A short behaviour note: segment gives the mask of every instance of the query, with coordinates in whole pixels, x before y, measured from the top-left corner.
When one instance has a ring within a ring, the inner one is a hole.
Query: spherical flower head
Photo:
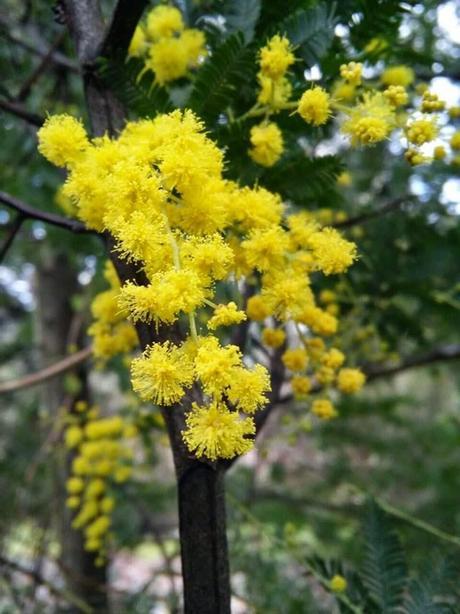
[[[177,8],[163,5],[159,5],[152,9],[147,16],[147,22],[146,29],[148,36],[155,40],[172,37],[175,34],[183,31],[184,25],[181,12]]]
[[[407,87],[412,84],[415,78],[414,71],[410,67],[402,65],[388,67],[381,75],[381,81],[384,85],[388,86],[393,85]]]
[[[307,366],[308,362],[308,356],[304,348],[300,348],[290,349],[285,351],[282,356],[282,360],[284,365],[291,371],[295,372],[299,372],[304,371]]]
[[[450,140],[450,145],[452,149],[456,151],[460,149],[460,131],[456,131],[452,136]]]
[[[292,391],[295,397],[300,399],[306,397],[309,393],[311,389],[311,381],[309,377],[300,375],[294,375],[291,380]]]
[[[41,154],[51,162],[57,166],[62,167],[72,167],[81,157],[84,151],[89,147],[89,143],[85,129],[80,121],[68,115],[63,114],[48,117],[43,125],[37,133],[38,141],[38,149]]]
[[[131,379],[134,391],[145,401],[150,400],[159,405],[171,405],[180,401],[184,394],[184,388],[190,387],[193,381],[193,368],[185,353],[169,342],[161,344],[155,344],[146,349],[142,356],[133,360],[131,367]]]
[[[284,149],[283,136],[278,126],[274,122],[258,124],[250,129],[250,141],[252,146],[249,152],[250,157],[258,164],[265,167],[272,167],[280,158]]]
[[[114,416],[91,421],[85,427],[85,434],[88,440],[94,440],[119,437],[123,429],[123,419],[119,416]]]
[[[334,369],[341,367],[345,360],[345,355],[338,349],[333,347],[321,357],[321,363],[325,366]]]
[[[237,305],[233,302],[229,302],[228,304],[217,305],[213,315],[210,319],[207,324],[208,329],[213,330],[220,326],[228,326],[233,324],[237,324],[247,319],[246,314],[238,309]]]
[[[135,30],[128,49],[128,55],[131,57],[140,57],[146,53],[147,47],[146,35],[142,26],[138,25]]]
[[[66,499],[66,506],[70,509],[75,509],[79,507],[80,503],[80,498],[77,496],[71,496]]]
[[[181,433],[189,451],[194,453],[198,458],[205,457],[214,462],[220,458],[229,459],[247,452],[253,447],[253,439],[247,436],[255,435],[255,426],[252,418],[248,417],[241,419],[237,412],[230,411],[222,404],[213,403],[208,407],[201,407],[194,404],[191,411],[186,415],[186,430]]]
[[[288,247],[288,235],[283,229],[277,226],[265,229],[255,229],[250,233],[249,238],[242,242],[242,246],[245,252],[247,262],[249,266],[263,272],[272,270],[283,265],[285,253]]]
[[[66,429],[65,436],[65,443],[67,448],[71,449],[77,447],[83,439],[83,432],[81,428],[77,426],[71,426]]]
[[[81,493],[84,487],[84,482],[81,478],[74,476],[70,478],[69,478],[66,483],[66,489],[69,494],[74,495]]]
[[[110,524],[110,518],[104,515],[100,516],[89,525],[85,528],[85,536],[90,539],[93,539],[101,537],[108,531]]]
[[[187,59],[187,65],[191,68],[195,68],[206,54],[206,49],[205,45],[206,41],[204,33],[197,29],[188,28],[188,29],[184,30],[179,39],[184,48]]]
[[[325,228],[310,235],[308,243],[313,255],[316,267],[326,275],[337,274],[346,271],[353,263],[357,257],[357,250],[356,245],[352,242],[345,240],[336,229],[330,228]]]
[[[343,79],[347,81],[350,85],[357,86],[361,84],[363,64],[361,63],[352,61],[347,64],[340,65],[340,74]]]
[[[319,86],[314,86],[303,93],[298,105],[297,111],[306,122],[316,126],[324,125],[328,120],[331,114],[330,97],[328,93],[324,89]]]
[[[216,337],[211,336],[204,339],[199,346],[195,360],[195,374],[200,380],[204,390],[208,394],[212,394],[218,396],[222,395],[226,388],[231,384],[233,369],[241,365],[241,354],[238,348],[233,345],[222,347]]]
[[[249,298],[247,304],[246,310],[248,317],[252,320],[261,322],[271,314],[269,306],[262,296],[256,295]]]
[[[106,486],[105,482],[101,479],[97,478],[91,480],[88,484],[85,490],[85,498],[90,499],[98,498],[105,490]]]
[[[394,107],[404,106],[408,102],[409,98],[406,89],[402,86],[394,85],[390,85],[383,93],[388,102]]]
[[[289,40],[285,37],[275,35],[268,41],[267,45],[260,50],[260,66],[262,74],[275,80],[280,79],[295,61]]]
[[[333,94],[335,100],[340,101],[344,101],[348,102],[353,100],[356,94],[356,90],[355,86],[347,82],[342,81],[338,80],[334,85],[332,90]]]
[[[240,189],[235,189],[229,204],[231,214],[235,222],[240,225],[242,230],[247,231],[259,228],[269,228],[281,223],[284,206],[280,196],[262,187],[253,188],[245,187]]]
[[[419,146],[431,141],[435,139],[438,133],[438,128],[434,119],[420,118],[412,121],[406,128],[406,135],[409,142]]]
[[[338,326],[338,321],[336,317],[328,313],[313,305],[307,305],[299,315],[297,321],[309,326],[314,333],[325,336],[329,336],[336,333]]]
[[[264,366],[257,364],[253,369],[241,368],[234,368],[230,385],[226,394],[229,400],[237,409],[246,413],[253,413],[265,405],[269,401],[265,394],[271,390],[270,379],[269,373]]]
[[[433,156],[435,160],[444,160],[447,154],[446,150],[444,146],[436,146],[433,152]]]
[[[346,579],[342,576],[338,574],[335,574],[331,579],[329,584],[330,588],[333,592],[340,593],[345,592],[347,588],[347,583]]]
[[[410,148],[405,152],[404,156],[411,166],[417,166],[426,163],[431,160],[420,151],[415,148]]]
[[[379,92],[369,92],[364,94],[362,100],[354,107],[348,111],[349,118],[343,122],[341,129],[343,133],[350,135],[352,145],[372,145],[385,139],[389,134],[395,123],[395,118],[393,109],[383,94]]]
[[[439,99],[438,95],[429,91],[425,91],[423,94],[421,106],[421,111],[427,113],[439,112],[445,109],[445,102]]]
[[[352,183],[352,178],[351,174],[347,171],[343,171],[337,178],[337,184],[342,187],[349,187]]]
[[[315,399],[312,404],[312,408],[311,409],[312,413],[322,420],[330,420],[337,417],[337,412],[333,406],[330,400],[326,399]]]
[[[326,366],[322,366],[315,372],[315,376],[319,383],[324,386],[329,384],[333,382],[335,375],[334,369]]]
[[[216,232],[211,235],[203,236],[193,236],[189,237],[182,243],[180,243],[180,251],[181,261],[186,267],[194,270],[203,281],[205,285],[211,281],[224,279],[228,274],[234,262],[234,256],[233,252],[221,235]]]
[[[284,331],[280,328],[272,329],[274,328],[265,328],[262,333],[262,339],[265,345],[269,347],[276,348],[274,349],[281,347],[285,341],[286,335]]]
[[[357,392],[362,388],[365,383],[366,379],[364,373],[360,369],[348,368],[344,368],[339,371],[337,378],[337,386],[340,391],[346,394],[351,394]]]
[[[186,49],[177,38],[163,38],[151,46],[148,60],[145,65],[155,73],[155,79],[159,85],[163,85],[186,75],[188,63],[187,53]]]
[[[285,76],[275,80],[266,76],[261,72],[257,75],[260,89],[257,99],[258,103],[271,108],[275,112],[283,109],[290,98],[292,93],[292,85]]]

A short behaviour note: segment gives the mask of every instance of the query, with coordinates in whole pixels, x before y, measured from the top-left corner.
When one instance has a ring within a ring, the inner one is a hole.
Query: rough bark
[[[55,519],[61,551],[60,556],[60,565],[64,573],[68,590],[99,612],[107,612],[107,603],[105,567],[95,567],[94,562],[94,555],[84,551],[82,533],[71,528],[72,512],[64,505],[67,496],[65,485],[70,473],[71,456],[65,449],[60,441],[52,458],[54,479],[53,515]],[[46,251],[37,270],[36,289],[38,306],[37,313],[40,347],[44,362],[51,363],[65,356],[68,335],[74,313],[70,304],[70,300],[77,287],[76,275],[64,254]],[[70,405],[73,400],[66,395],[62,378],[56,378],[46,383],[43,387],[42,404],[59,420],[59,409],[66,400]],[[86,397],[86,374],[82,365],[74,374],[78,377],[81,387],[78,398]],[[71,611],[78,612],[74,607]]]

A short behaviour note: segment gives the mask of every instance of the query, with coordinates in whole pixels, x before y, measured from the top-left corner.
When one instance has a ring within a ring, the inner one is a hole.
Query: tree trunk
[[[220,468],[214,468],[207,464],[196,462],[178,479],[179,522],[183,581],[184,587],[184,614],[230,614],[230,588],[228,554],[226,531],[225,495],[224,484],[224,471]]]
[[[71,527],[73,512],[66,507],[66,482],[69,476],[72,457],[60,441],[53,456],[54,490],[54,514],[60,547],[60,562],[69,591],[92,607],[96,612],[107,612],[106,580],[105,567],[96,567],[94,563],[94,555],[86,552],[83,547],[83,537],[81,531],[77,531]],[[76,274],[65,255],[52,252],[45,249],[37,272],[37,297],[38,307],[37,314],[41,352],[44,362],[52,363],[66,355],[68,336],[74,314],[70,301],[77,288]],[[63,378],[55,378],[44,384],[42,396],[43,403],[57,421],[61,419],[59,409],[65,401],[70,411],[75,397],[66,395]],[[78,399],[87,399],[86,370],[81,364],[77,372],[71,372],[78,378],[79,386]],[[70,611],[79,612],[71,607]]]

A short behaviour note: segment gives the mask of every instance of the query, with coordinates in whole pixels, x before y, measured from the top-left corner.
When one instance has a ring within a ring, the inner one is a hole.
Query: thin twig
[[[10,227],[8,234],[3,244],[0,249],[0,264],[2,263],[8,251],[20,229],[23,223],[26,218],[22,213],[18,213]]]
[[[0,99],[0,109],[25,121],[31,125],[38,128],[42,126],[44,122],[44,118],[36,114],[25,109],[23,105],[19,103]]]
[[[383,216],[400,209],[403,204],[411,199],[411,196],[405,195],[406,196],[399,197],[391,201],[385,205],[377,209],[363,213],[354,217],[349,218],[345,220],[333,223],[332,226],[336,228],[347,228],[368,222],[369,221]]]
[[[0,191],[0,202],[9,207],[21,213],[25,218],[29,218],[71,231],[71,232],[79,234],[94,234],[95,231],[88,229],[79,221],[63,217],[59,215],[38,210],[5,192]]]
[[[91,355],[93,350],[91,346],[89,346],[39,371],[14,380],[0,383],[0,394],[4,393],[8,393],[23,389],[40,384],[69,370],[88,359]]]

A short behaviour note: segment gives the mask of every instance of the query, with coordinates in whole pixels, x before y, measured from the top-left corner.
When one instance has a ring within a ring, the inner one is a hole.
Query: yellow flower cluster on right
[[[100,417],[98,406],[90,406],[84,401],[78,401],[75,406],[75,412],[68,417],[68,423],[64,434],[65,446],[75,452],[72,463],[72,474],[66,485],[68,495],[67,506],[77,512],[72,523],[73,528],[84,530],[85,540],[85,549],[98,554],[96,562],[103,563],[108,535],[111,523],[111,514],[115,505],[115,500],[110,491],[111,482],[118,483],[125,482],[131,475],[132,450],[127,441],[137,436],[137,429],[119,416]]]

